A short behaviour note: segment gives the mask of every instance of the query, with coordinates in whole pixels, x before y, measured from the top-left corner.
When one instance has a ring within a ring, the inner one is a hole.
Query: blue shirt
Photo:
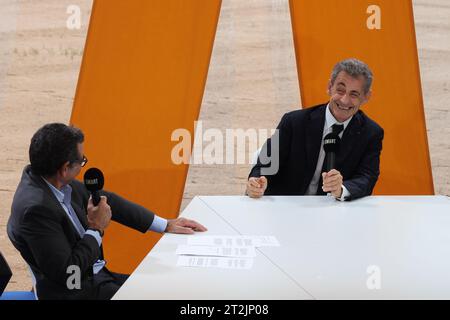
[[[71,198],[72,188],[69,184],[64,186],[59,190],[49,182],[43,178],[59,202],[82,239],[86,235],[95,237],[100,247],[102,243],[102,238],[98,231],[90,230],[85,230],[78,218],[71,204]],[[167,220],[156,215],[155,215],[152,223],[149,228],[149,231],[153,231],[161,233],[166,229],[167,224]],[[103,260],[98,260],[93,266],[93,271],[95,275],[105,266],[106,262]]]

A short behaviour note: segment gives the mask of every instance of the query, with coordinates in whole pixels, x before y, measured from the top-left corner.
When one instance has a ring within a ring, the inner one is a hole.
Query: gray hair
[[[337,63],[334,67],[332,72],[331,79],[331,84],[335,84],[334,83],[338,75],[341,71],[345,71],[349,75],[357,79],[359,76],[364,76],[365,81],[364,91],[366,95],[370,90],[372,85],[373,79],[373,74],[367,64],[361,61],[354,58],[350,58]]]

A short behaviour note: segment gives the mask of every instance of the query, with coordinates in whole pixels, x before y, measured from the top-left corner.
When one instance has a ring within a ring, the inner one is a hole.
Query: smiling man
[[[262,169],[271,165],[258,158],[258,162],[251,170],[247,184],[247,193],[250,197],[258,198],[264,195],[323,195],[330,194],[339,200],[350,200],[366,196],[371,194],[379,175],[380,156],[384,134],[383,129],[359,109],[370,100],[373,76],[371,71],[365,63],[356,59],[347,59],[336,64],[332,72],[328,85],[327,92],[330,98],[329,103],[302,110],[295,110],[284,115],[277,128],[279,141],[277,148],[272,147],[271,138],[267,141],[262,150],[261,154],[273,159],[272,152],[279,152],[279,171],[272,175],[262,175]],[[323,148],[323,138],[328,134],[333,132],[341,138],[340,149],[336,159],[336,168],[326,173],[323,169],[325,154]]]

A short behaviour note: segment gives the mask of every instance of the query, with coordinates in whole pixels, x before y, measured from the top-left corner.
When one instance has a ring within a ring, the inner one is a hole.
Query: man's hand
[[[258,178],[254,177],[249,178],[248,182],[247,183],[247,194],[252,198],[258,198],[262,197],[267,187],[268,183],[267,178],[263,176],[262,176]]]
[[[180,217],[180,218],[168,220],[167,226],[165,230],[165,232],[171,233],[184,234],[193,234],[195,230],[196,231],[200,231],[201,232],[206,231],[208,230],[204,226],[197,222],[193,220],[185,219],[187,218]]]
[[[102,232],[106,229],[109,224],[111,220],[111,216],[112,216],[110,207],[107,203],[107,198],[104,196],[102,196],[98,205],[94,207],[92,200],[92,198],[89,199],[87,209],[87,214],[88,224],[89,228],[97,229]]]
[[[342,189],[343,178],[340,172],[334,169],[332,169],[332,170],[326,173],[322,173],[323,184],[322,188],[324,192],[329,192],[336,198],[340,198],[342,194],[343,190]]]

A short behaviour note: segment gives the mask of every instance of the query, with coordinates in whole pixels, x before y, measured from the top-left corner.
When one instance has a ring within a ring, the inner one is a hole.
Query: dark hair
[[[32,173],[46,177],[53,176],[67,161],[72,162],[80,160],[77,145],[84,141],[84,135],[80,129],[60,123],[53,123],[45,125],[34,134],[31,140],[29,152]]]

